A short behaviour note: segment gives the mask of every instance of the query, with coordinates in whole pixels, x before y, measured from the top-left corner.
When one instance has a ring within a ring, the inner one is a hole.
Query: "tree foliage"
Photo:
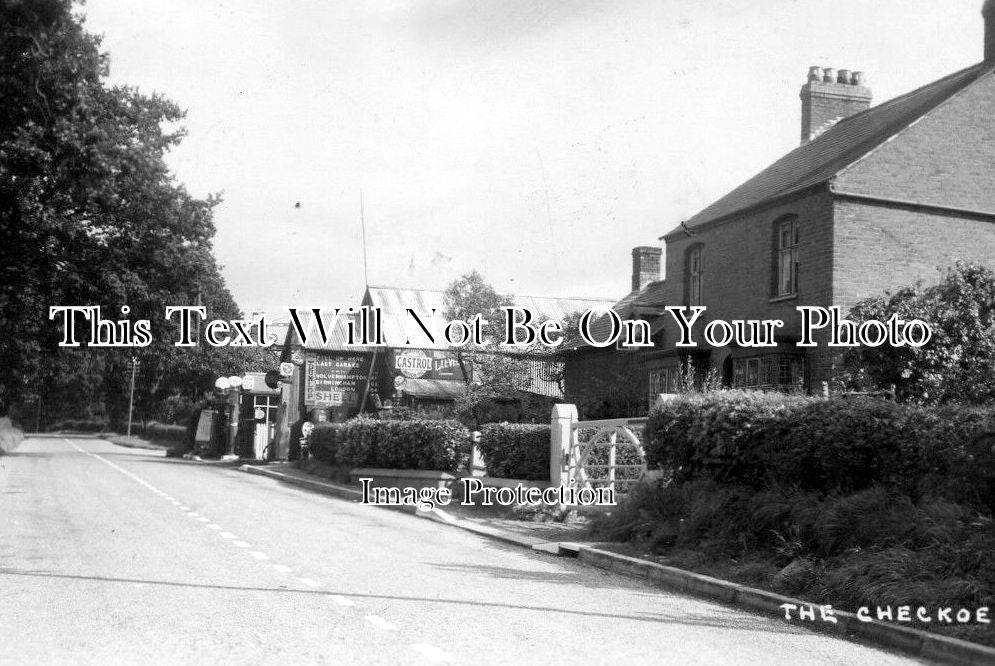
[[[479,314],[489,323],[483,327],[485,344],[460,347],[454,350],[465,376],[470,378],[456,402],[457,413],[479,425],[487,404],[502,400],[514,400],[520,398],[520,390],[529,377],[527,359],[520,354],[509,353],[498,346],[504,332],[502,307],[512,305],[513,301],[509,297],[500,295],[477,271],[472,271],[451,282],[444,292],[444,316],[448,319],[461,319],[466,321]]]
[[[849,388],[885,388],[895,384],[897,399],[926,404],[962,403],[967,404],[991,403],[995,398],[995,275],[991,269],[968,263],[958,262],[938,285],[924,288],[920,284],[903,288],[893,293],[861,301],[851,310],[849,318],[857,323],[872,319],[886,321],[895,315],[904,320],[919,319],[930,325],[933,339],[921,348],[885,345],[878,347],[863,346],[851,349],[844,354],[842,382]]]
[[[214,197],[195,199],[171,175],[163,157],[184,135],[176,125],[184,116],[179,106],[159,95],[144,95],[132,87],[107,86],[108,56],[99,50],[100,39],[86,32],[68,0],[0,0],[0,315],[5,334],[0,339],[0,413],[33,396],[90,391],[104,396],[110,404],[121,404],[120,370],[135,352],[150,369],[150,385],[143,387],[149,399],[190,387],[191,376],[210,374],[215,368],[237,366],[225,351],[207,352],[199,358],[171,347],[173,330],[162,321],[165,305],[194,304],[199,295],[213,317],[236,317],[238,310],[223,282],[212,253]],[[58,347],[59,322],[49,321],[50,305],[101,305],[104,319],[151,319],[155,342],[146,349],[99,349],[83,360],[78,350]],[[120,313],[125,304],[132,309],[127,317]]]

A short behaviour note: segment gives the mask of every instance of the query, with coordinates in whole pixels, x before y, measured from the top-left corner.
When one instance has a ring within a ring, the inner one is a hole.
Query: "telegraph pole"
[[[131,437],[132,423],[133,403],[134,399],[135,379],[137,363],[137,357],[132,355],[132,368],[130,388],[129,411],[127,434],[128,437]]]

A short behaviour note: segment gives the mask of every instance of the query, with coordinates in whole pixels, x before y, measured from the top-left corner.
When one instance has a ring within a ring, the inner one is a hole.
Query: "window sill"
[[[769,303],[776,303],[795,299],[799,296],[795,292],[794,294],[790,294],[774,297],[769,299]]]

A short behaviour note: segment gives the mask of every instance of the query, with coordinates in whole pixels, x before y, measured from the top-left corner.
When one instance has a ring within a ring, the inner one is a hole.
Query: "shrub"
[[[344,424],[334,423],[320,423],[315,425],[310,437],[310,445],[317,461],[327,464],[336,464],[339,445]]]
[[[926,408],[864,397],[823,399],[745,392],[722,392],[713,394],[684,396],[662,405],[650,415],[643,439],[649,468],[671,471],[676,482],[707,478],[760,488],[775,484],[793,485],[824,493],[854,492],[877,485],[907,494],[914,500],[926,496],[937,496],[995,509],[995,436],[982,436],[995,427],[995,411],[962,407]]]
[[[23,433],[21,429],[12,423],[11,419],[3,416],[0,420],[0,454],[12,452],[20,443],[23,439]]]
[[[625,496],[611,514],[598,520],[597,527],[604,536],[638,542],[640,547],[664,554],[667,562],[850,610],[863,605],[981,607],[995,602],[995,563],[989,555],[995,548],[995,447],[995,411],[976,407],[922,407],[866,398],[805,399],[771,395],[753,397],[732,393],[681,397],[651,414],[643,439],[651,467],[673,471],[671,483],[643,483]],[[991,644],[994,640],[984,627],[932,625],[929,629]]]
[[[870,320],[886,321],[893,315],[905,320],[918,319],[930,323],[932,339],[922,347],[883,345],[876,347],[863,345],[849,349],[843,355],[842,381],[851,388],[883,388],[893,384],[900,399],[926,404],[964,403],[985,404],[995,400],[995,385],[990,380],[995,360],[995,338],[992,334],[995,312],[988,304],[995,289],[995,273],[988,267],[958,261],[939,284],[923,288],[920,284],[902,288],[893,293],[866,299],[854,305],[847,317],[858,324]]]
[[[168,425],[154,422],[150,422],[144,429],[144,434],[146,438],[152,441],[180,444],[186,443],[188,439],[188,426],[182,425]]]
[[[531,480],[550,480],[550,426],[542,424],[493,423],[484,425],[481,429],[480,449],[485,459],[488,473],[491,477]]]
[[[357,417],[339,425],[340,429],[335,436],[334,463],[347,466],[424,470],[436,470],[456,473],[465,463],[469,447],[469,432],[459,421],[415,420],[379,420],[366,417]]]
[[[64,431],[87,432],[104,432],[107,428],[107,423],[101,419],[66,419],[53,424],[46,429],[51,432]]]
[[[811,400],[801,397],[743,391],[729,391],[709,394],[689,394],[663,404],[652,412],[644,431],[644,448],[649,468],[672,470],[677,481],[704,476],[725,480],[759,481],[768,463],[759,456],[772,425],[789,411],[807,403]]]

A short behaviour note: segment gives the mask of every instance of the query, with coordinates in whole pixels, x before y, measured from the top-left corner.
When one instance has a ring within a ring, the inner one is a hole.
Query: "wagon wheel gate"
[[[646,471],[645,457],[640,437],[646,419],[614,419],[616,420],[576,422],[573,426],[570,461],[570,477],[576,480],[578,488],[608,487],[620,493],[626,492],[642,478]]]

